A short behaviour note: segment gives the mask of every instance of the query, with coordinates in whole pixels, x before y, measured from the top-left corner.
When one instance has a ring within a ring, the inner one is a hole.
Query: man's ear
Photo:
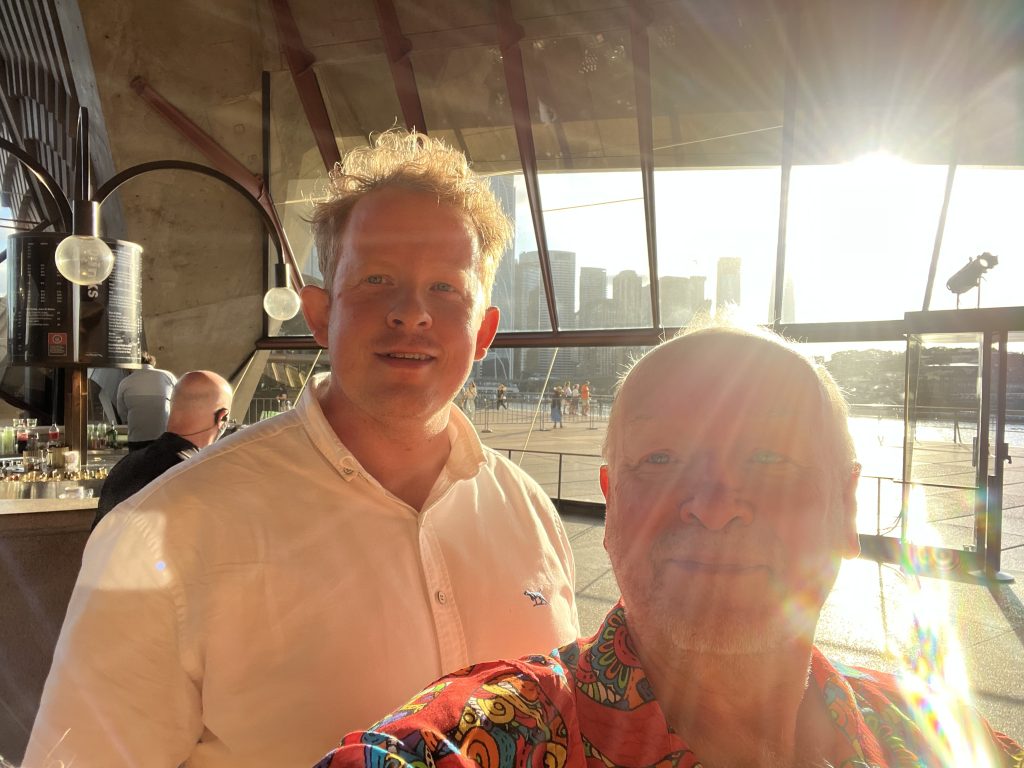
[[[605,508],[606,506],[605,519],[607,522],[608,516],[608,503],[610,484],[609,466],[603,463],[599,469],[599,482],[602,493],[606,501]],[[607,552],[608,547],[607,542],[607,523],[606,521],[603,543],[604,548]]]
[[[491,306],[486,309],[477,334],[474,360],[479,361],[485,358],[488,349],[493,341],[497,331],[500,318],[500,312],[497,307]]]
[[[849,476],[846,480],[842,495],[841,524],[842,546],[842,554],[844,558],[852,559],[860,555],[860,542],[857,527],[857,506],[856,493],[862,466],[858,463],[854,463]]]
[[[302,312],[314,338],[322,347],[327,348],[328,344],[328,332],[330,309],[330,295],[323,289],[313,285],[306,285],[301,289],[300,294]]]

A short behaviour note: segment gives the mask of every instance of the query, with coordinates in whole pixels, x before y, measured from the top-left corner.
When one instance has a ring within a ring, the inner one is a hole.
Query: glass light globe
[[[55,251],[55,263],[60,274],[73,283],[80,285],[90,285],[99,283],[109,278],[114,266],[114,256],[108,245],[98,237],[88,236],[72,235],[63,239],[58,245]]]
[[[272,318],[283,321],[293,318],[298,312],[300,308],[300,299],[297,293],[289,287],[277,287],[269,289],[264,297],[263,306],[266,313]]]

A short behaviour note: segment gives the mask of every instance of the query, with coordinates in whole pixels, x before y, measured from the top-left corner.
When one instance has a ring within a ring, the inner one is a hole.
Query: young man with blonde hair
[[[399,704],[429,680],[474,661],[569,642],[577,633],[571,550],[553,506],[540,487],[506,459],[482,446],[472,426],[450,402],[497,332],[498,311],[488,305],[489,290],[510,228],[486,182],[472,173],[462,155],[425,136],[391,130],[350,154],[332,174],[331,198],[318,206],[312,218],[324,287],[307,286],[302,293],[303,311],[313,335],[329,354],[332,373],[310,383],[294,409],[226,439],[114,510],[89,543],[26,758],[27,765],[124,766],[294,766],[312,763],[336,742],[339,721],[357,728]]]

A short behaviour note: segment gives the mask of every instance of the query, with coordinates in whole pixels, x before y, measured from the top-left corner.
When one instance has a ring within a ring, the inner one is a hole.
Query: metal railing
[[[482,432],[488,432],[494,425],[509,424],[529,424],[536,420],[535,428],[541,431],[549,430],[553,427],[551,402],[548,396],[518,393],[507,397],[502,407],[498,405],[496,397],[490,394],[478,396],[474,404],[461,404],[461,409]],[[607,423],[612,400],[611,396],[592,397],[585,408],[583,402],[564,404],[561,413],[563,423],[576,424],[585,424],[588,428],[597,429],[599,425]]]

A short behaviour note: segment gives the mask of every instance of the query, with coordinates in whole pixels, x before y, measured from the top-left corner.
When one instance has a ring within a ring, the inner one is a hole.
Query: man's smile
[[[432,356],[424,353],[406,352],[390,352],[388,353],[383,353],[383,357],[390,359],[405,360],[411,360],[423,361],[435,359]]]

